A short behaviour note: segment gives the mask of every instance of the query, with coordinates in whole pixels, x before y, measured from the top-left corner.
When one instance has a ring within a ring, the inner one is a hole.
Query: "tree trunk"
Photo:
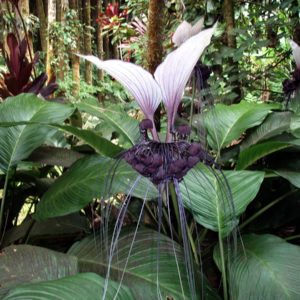
[[[40,22],[40,26],[39,31],[41,43],[42,51],[45,53],[47,53],[47,23],[46,14],[45,12],[43,0],[36,0],[36,5],[38,17]]]
[[[26,22],[28,18],[30,13],[29,4],[29,0],[21,0],[18,2],[18,6],[14,6],[15,14],[16,18],[17,30],[18,30],[17,35],[20,37],[21,41],[24,37],[27,41],[28,45],[28,56],[32,62],[34,50],[33,52],[32,34],[28,29],[26,25]]]
[[[56,20],[56,0],[48,0],[48,9],[47,28],[48,37],[47,40],[47,44],[46,63],[46,73],[48,77],[48,81],[49,80],[54,76],[54,70],[51,64],[54,54],[54,48],[53,43],[55,42],[51,40],[49,36],[50,29],[52,25]]]
[[[86,0],[85,2],[84,0],[84,23],[85,27],[84,34],[84,53],[87,54],[92,54],[92,46],[91,31],[90,26],[91,28],[91,2],[90,0]],[[92,65],[89,61],[85,61],[85,80],[88,84],[92,85]]]
[[[147,30],[148,34],[148,42],[147,46],[148,50],[147,55],[147,66],[149,71],[153,74],[158,66],[161,62],[163,57],[163,45],[162,40],[163,42],[164,22],[164,13],[165,5],[164,1],[158,0],[149,0],[148,19],[148,26]],[[156,110],[154,118],[156,128],[159,132],[160,128],[160,105]]]
[[[102,31],[102,27],[100,22],[98,22],[96,27],[97,31],[97,54],[99,58],[99,59],[103,60],[104,55],[103,50],[103,42]],[[103,11],[102,6],[102,0],[97,0],[97,4],[96,17]],[[97,77],[100,84],[103,82],[104,77],[103,72],[102,70],[98,69],[97,73]],[[98,100],[99,102],[103,102],[104,99],[102,94],[100,93],[98,93]]]
[[[231,48],[236,49],[236,38],[234,34],[235,25],[234,14],[234,4],[233,0],[224,0],[224,5],[223,7],[225,24],[226,28],[226,42],[227,46]],[[241,88],[240,83],[237,78],[237,80],[233,82],[232,83],[233,87],[233,91],[236,95],[232,102],[237,104],[240,100],[242,96],[242,92]],[[232,76],[236,76],[238,79],[238,72],[239,74],[238,67],[238,62],[234,61],[233,57],[229,57],[229,65],[233,66],[233,69]]]
[[[299,10],[294,10],[294,14],[293,12],[291,18],[297,22],[294,23],[296,23],[294,27],[293,36],[293,41],[295,41],[299,46],[300,44],[300,27],[299,14],[300,4],[298,0],[294,0],[293,2],[292,0],[291,6],[299,8],[297,9]]]
[[[69,60],[68,56],[66,52],[61,53],[59,49],[63,49],[66,50],[66,46],[64,45],[62,40],[61,39],[58,43],[57,48],[57,55],[59,60],[59,64],[57,72],[57,76],[59,80],[63,81],[65,76],[65,73],[68,69],[68,64]],[[65,22],[65,14],[66,12],[69,8],[69,1],[67,0],[57,0],[56,5],[56,21],[59,22],[62,27],[64,26]]]
[[[73,85],[73,89],[72,93],[75,98],[79,93],[80,89],[80,60],[78,56],[74,54],[71,54],[72,73]],[[78,15],[78,4],[77,0],[70,0],[69,4],[71,9],[75,10]],[[79,33],[77,30],[77,42],[74,50],[73,48],[72,51],[74,53],[78,53],[79,49]]]

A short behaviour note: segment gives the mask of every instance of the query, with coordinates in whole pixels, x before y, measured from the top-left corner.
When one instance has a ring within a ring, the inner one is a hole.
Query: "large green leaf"
[[[122,151],[124,150],[124,149],[116,145],[94,132],[90,130],[86,130],[66,125],[58,125],[52,124],[52,126],[59,128],[64,131],[72,134],[81,139],[96,150],[98,153],[109,157],[114,157]]]
[[[25,219],[20,225],[13,227],[6,232],[4,237],[3,244],[4,247],[14,243],[26,240],[29,244],[42,246],[40,245],[46,244],[48,248],[50,247],[53,249],[61,250],[66,245],[62,245],[56,241],[60,240],[64,240],[64,244],[68,245],[68,241],[72,241],[82,235],[86,234],[90,231],[89,222],[86,216],[81,215],[77,213],[72,214],[60,217],[48,219],[44,221],[40,222],[34,221],[29,218]]]
[[[134,145],[139,136],[139,127],[138,121],[128,116],[128,115],[125,111],[111,107],[101,107],[95,104],[82,103],[78,103],[77,106],[79,110],[85,112],[89,114],[97,117],[105,121],[117,131],[125,140],[129,145]]]
[[[183,183],[181,183],[181,191],[183,196],[184,204],[193,214],[196,221],[205,227],[214,231],[221,232],[223,236],[227,235],[237,224],[239,215],[243,213],[248,205],[254,198],[258,192],[264,177],[264,172],[246,171],[224,171],[225,179],[219,171],[210,169],[202,164],[198,164],[195,168],[190,171],[185,177]]]
[[[22,122],[26,121],[42,123],[45,122],[61,122],[71,115],[74,110],[71,106],[54,103],[42,100],[35,95],[31,94],[22,94],[12,98],[8,98],[5,102],[0,105],[0,117],[1,123],[10,122]],[[0,144],[0,167],[5,173],[13,166],[17,165],[22,160],[29,156],[32,151],[39,146],[46,140],[48,136],[53,134],[54,130],[49,129],[49,127],[37,124],[33,125],[26,125],[0,128],[0,140],[2,141]]]
[[[205,115],[204,124],[208,134],[208,142],[211,147],[216,150],[220,150],[228,145],[233,141],[239,139],[242,133],[246,130],[262,123],[262,122],[272,109],[275,109],[281,107],[277,104],[265,104],[251,103],[244,101],[239,102],[241,103],[228,106],[221,104],[216,105],[215,109],[211,110]]]
[[[254,163],[258,160],[270,154],[283,149],[290,147],[294,145],[299,146],[300,144],[300,139],[295,140],[285,141],[275,140],[271,140],[255,145],[254,145],[247,149],[241,152],[238,159],[236,167],[237,170],[241,170],[245,169]]]
[[[127,259],[129,259],[124,275],[123,283],[130,287],[136,299],[157,299],[157,283],[160,288],[162,299],[186,299],[190,299],[190,294],[184,260],[184,255],[182,249],[177,243],[162,235],[160,235],[155,231],[147,229],[139,229],[135,239],[133,245],[130,255],[129,254],[134,234],[134,230],[128,230],[124,229],[118,240],[117,253],[113,258],[111,264],[110,276],[114,281],[119,281],[122,275]],[[100,235],[96,237],[93,235],[77,243],[70,249],[69,253],[78,257],[80,270],[84,272],[88,270],[92,270],[97,273],[104,276],[107,269],[107,249],[105,249],[105,245],[100,238]],[[211,289],[204,280],[204,299],[218,299],[218,297]],[[157,261],[159,253],[159,272],[157,275]],[[197,288],[201,288],[201,279],[198,280]],[[185,298],[182,296],[182,289],[185,293]],[[176,253],[177,263],[176,262],[174,253]],[[182,281],[182,288],[180,282],[180,276]],[[160,242],[158,250],[158,238]]]
[[[296,300],[300,299],[300,247],[290,244],[278,237],[270,235],[260,235],[250,234],[242,237],[243,241],[239,246],[237,256],[233,261],[230,266],[229,274],[230,278],[230,284],[232,295],[232,299],[241,300]]]
[[[101,299],[105,279],[94,273],[83,273],[56,280],[28,284],[19,286],[11,290],[7,296],[2,300],[30,300],[34,299],[45,300],[90,300]],[[134,300],[133,296],[128,288],[121,286],[120,291],[118,295],[118,299],[123,300]],[[112,299],[115,292],[118,287],[117,283],[111,281],[109,287],[106,299]]]
[[[0,297],[6,294],[9,289],[21,283],[41,281],[58,279],[67,276],[77,274],[77,259],[76,257],[49,250],[44,248],[27,245],[19,245],[17,246],[11,246],[3,250],[0,254]]]
[[[291,119],[290,128],[292,133],[295,137],[300,138],[300,111],[298,115],[294,115]]]
[[[50,217],[54,217],[76,212],[87,205],[96,197],[106,197],[118,192],[133,195],[137,197],[151,199],[156,198],[157,194],[157,190],[151,182],[147,179],[142,177],[127,164],[123,161],[119,161],[95,155],[78,160],[67,172],[63,174],[43,196],[37,208],[36,218],[42,220]]]
[[[300,175],[299,171],[292,170],[286,169],[276,169],[278,170],[273,170],[276,174],[286,179],[291,183],[298,188],[300,188]]]
[[[257,143],[275,136],[281,134],[281,133],[290,131],[290,125],[292,113],[288,111],[283,112],[274,112],[267,117],[262,124],[255,129],[241,144],[240,147],[241,151],[242,151]]]

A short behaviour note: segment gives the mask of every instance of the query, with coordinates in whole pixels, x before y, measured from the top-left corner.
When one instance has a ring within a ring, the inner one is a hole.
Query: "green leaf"
[[[157,197],[157,190],[151,182],[147,178],[142,177],[127,164],[123,161],[119,161],[95,155],[78,160],[67,172],[63,174],[43,196],[37,207],[35,218],[41,220],[51,217],[62,216],[79,210],[87,205],[96,197],[105,197],[119,192],[132,195],[141,198],[153,199]]]
[[[294,185],[295,187],[300,188],[300,175],[299,171],[297,171],[286,169],[276,169],[278,170],[273,170],[273,172],[280,176],[284,178]]]
[[[294,115],[291,119],[290,127],[291,131],[291,132],[295,137],[300,138],[300,115]]]
[[[30,300],[34,299],[45,300],[90,300],[101,299],[105,279],[94,273],[83,273],[56,280],[28,284],[19,286],[11,290],[7,296],[2,300]],[[133,296],[127,287],[121,285],[120,291],[118,295],[118,299],[123,300],[134,300]],[[111,281],[109,287],[106,299],[112,299],[115,292],[118,287],[117,283]]]
[[[109,157],[114,157],[118,154],[124,150],[124,149],[116,145],[94,132],[90,130],[86,130],[66,125],[60,125],[52,124],[52,126],[59,128],[64,131],[72,134],[81,139],[96,150],[98,153]]]
[[[267,117],[262,124],[255,129],[241,144],[240,147],[241,151],[245,150],[251,146],[260,142],[271,138],[284,132],[288,132],[290,129],[290,125],[292,113],[288,111],[283,112],[274,112]]]
[[[272,140],[261,143],[260,144],[254,145],[247,149],[241,152],[238,159],[236,167],[237,170],[241,170],[245,169],[254,163],[258,160],[270,154],[283,149],[296,145],[296,146],[300,145],[300,139],[298,140],[294,140],[288,141]]]
[[[20,225],[13,227],[6,232],[4,238],[2,246],[10,245],[18,241],[23,241],[26,239],[27,243],[32,244],[38,245],[45,244],[52,249],[60,250],[63,248],[56,240],[65,240],[67,245],[67,240],[72,240],[77,237],[90,232],[89,222],[86,216],[81,215],[77,213],[72,214],[60,217],[48,219],[48,220],[40,222],[34,221],[30,218],[25,219]],[[28,236],[28,231],[30,233]]]
[[[110,275],[113,280],[119,281],[123,271],[127,258],[129,259],[124,275],[123,283],[129,286],[136,299],[157,299],[157,282],[159,285],[162,296],[162,299],[190,299],[190,294],[185,266],[184,255],[182,249],[178,244],[167,237],[159,234],[156,231],[143,228],[138,230],[130,255],[129,254],[130,248],[133,240],[134,230],[123,229],[118,240],[118,253],[113,257],[111,265]],[[84,272],[88,270],[92,270],[97,273],[104,276],[107,269],[107,249],[105,249],[106,243],[101,242],[100,235],[96,236],[92,235],[77,243],[69,250],[69,253],[78,257],[80,270]],[[203,281],[205,299],[218,299],[218,297],[208,285],[207,281]],[[186,298],[183,298],[179,276],[181,275],[182,285]],[[157,260],[159,252],[159,274],[157,274]],[[197,288],[201,288],[201,279],[199,279],[199,284],[195,283]],[[174,252],[176,253],[178,268],[177,267]],[[158,250],[158,238],[161,243]],[[98,248],[102,245],[102,249]]]
[[[181,190],[183,197],[184,205],[192,212],[194,217],[197,222],[205,227],[214,231],[221,232],[223,237],[228,235],[233,228],[237,225],[239,215],[245,211],[247,206],[255,197],[259,190],[261,184],[264,178],[264,172],[246,171],[224,171],[225,179],[219,171],[210,169],[202,164],[199,164],[185,176],[183,183],[181,183]],[[228,188],[230,186],[230,192]]]
[[[300,247],[285,242],[282,238],[271,235],[258,235],[252,234],[243,236],[243,241],[239,246],[237,256],[231,264],[229,273],[230,277],[230,283],[232,294],[232,299],[241,300],[248,300],[252,299],[263,300],[296,300],[300,299]]]
[[[215,109],[210,111],[205,115],[204,124],[208,134],[208,144],[214,149],[219,151],[221,149],[227,146],[235,140],[239,139],[242,133],[246,130],[262,123],[262,122],[272,109],[275,109],[281,107],[277,104],[261,104],[242,101],[240,103],[228,106],[221,104],[216,105]]]
[[[0,253],[0,297],[4,295],[13,287],[21,283],[59,279],[69,275],[73,275],[77,273],[77,258],[73,256],[34,246],[26,245],[14,245],[3,249]]]
[[[295,91],[294,95],[290,101],[289,105],[289,109],[296,113],[296,114],[300,114],[300,90],[299,88]]]
[[[29,121],[34,122],[62,122],[75,111],[73,107],[56,103],[45,101],[32,94],[22,94],[12,98],[8,98],[5,102],[0,105],[0,118],[1,122],[25,122]],[[28,125],[0,128],[0,140],[5,142],[0,142],[0,167],[5,173],[12,167],[18,164],[22,160],[29,156],[31,152],[42,144],[46,140],[48,136],[53,134],[54,130],[50,130],[47,126],[37,125]]]
[[[65,148],[61,148],[49,146],[41,146],[33,151],[31,155],[29,156],[27,160],[47,165],[58,166],[69,167],[79,159],[83,157],[84,157],[84,155],[78,152]]]
[[[76,104],[78,109],[89,114],[97,117],[105,121],[117,131],[125,140],[129,145],[134,145],[139,136],[139,125],[138,121],[128,116],[128,115],[125,111],[116,109],[111,107],[105,108],[91,104],[85,103]]]

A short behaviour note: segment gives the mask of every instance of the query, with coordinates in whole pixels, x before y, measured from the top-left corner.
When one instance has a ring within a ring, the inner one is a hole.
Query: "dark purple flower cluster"
[[[176,179],[177,181],[181,181],[188,171],[194,167],[199,161],[205,161],[206,163],[213,164],[213,160],[209,158],[207,153],[197,142],[190,143],[183,139],[187,138],[190,133],[190,127],[185,125],[180,126],[174,136],[182,139],[167,143],[163,143],[148,139],[147,130],[152,128],[152,122],[149,120],[143,120],[140,125],[141,133],[143,140],[123,154],[123,158],[139,173],[143,176],[148,177],[154,184],[158,184]]]

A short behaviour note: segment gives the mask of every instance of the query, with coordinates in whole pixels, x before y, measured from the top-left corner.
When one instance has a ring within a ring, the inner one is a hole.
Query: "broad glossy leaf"
[[[295,92],[295,93],[290,101],[289,105],[289,109],[293,111],[295,113],[299,115],[300,113],[300,88],[298,88]]]
[[[241,300],[296,300],[300,299],[300,247],[288,243],[278,237],[271,235],[260,235],[251,234],[242,237],[243,242],[239,246],[237,256],[231,264],[229,273],[232,296],[232,299]]]
[[[298,115],[296,115],[292,116],[290,126],[291,132],[295,137],[300,138],[300,111]]]
[[[136,141],[139,137],[139,125],[138,121],[130,117],[125,111],[111,107],[107,107],[103,108],[95,104],[82,103],[78,103],[77,106],[79,110],[104,120],[118,132],[125,140],[129,146],[134,145]]]
[[[23,241],[26,239],[28,243],[32,245],[36,244],[40,246],[45,243],[49,248],[60,250],[61,245],[57,242],[58,238],[60,240],[64,239],[67,245],[68,240],[73,240],[77,237],[88,233],[90,230],[88,219],[84,216],[77,213],[72,214],[60,217],[48,219],[48,220],[40,222],[37,221],[33,222],[33,220],[29,218],[25,219],[20,225],[13,227],[6,232],[4,237],[3,244],[4,246],[9,245],[18,241]],[[30,232],[29,237],[28,232]]]
[[[63,174],[43,196],[37,207],[37,211],[35,217],[42,220],[50,217],[54,217],[68,214],[79,210],[87,205],[96,197],[107,197],[118,192],[133,195],[140,198],[145,198],[147,193],[147,199],[152,199],[157,197],[157,191],[153,184],[147,179],[142,177],[127,164],[123,161],[119,161],[95,155],[78,160],[67,172]],[[148,194],[146,187],[148,187]]]
[[[0,105],[0,117],[1,123],[10,122],[37,122],[41,123],[46,122],[63,122],[67,117],[71,115],[74,110],[71,106],[45,101],[32,94],[23,94],[8,99]],[[49,127],[36,124],[32,125],[26,125],[0,128],[0,140],[2,141],[0,144],[0,167],[5,173],[13,166],[17,165],[22,160],[29,156],[31,152],[43,143],[49,135],[53,134],[54,130],[49,129]]]
[[[41,146],[33,151],[27,160],[47,165],[58,166],[69,167],[79,159],[83,157],[84,157],[84,155],[78,152],[65,148],[60,148],[49,146]]]
[[[73,256],[34,246],[26,245],[9,246],[0,252],[0,280],[1,284],[0,289],[0,297],[7,293],[9,289],[21,283],[41,281],[58,279],[67,276],[77,274],[77,258]]]
[[[205,115],[204,124],[208,134],[208,142],[211,147],[216,150],[219,150],[227,146],[235,140],[239,139],[243,132],[248,129],[259,125],[272,110],[281,107],[277,104],[261,104],[242,101],[240,103],[228,106],[221,104],[216,105],[215,109],[211,110]]]
[[[223,236],[228,235],[233,228],[237,225],[239,216],[245,211],[247,206],[255,197],[258,192],[264,177],[264,172],[250,171],[224,171],[225,179],[219,171],[210,169],[202,164],[199,164],[185,176],[184,181],[181,185],[181,191],[183,196],[184,204],[193,214],[196,221],[205,227],[214,231],[221,232]]]
[[[110,157],[114,157],[122,151],[124,150],[124,149],[116,145],[104,138],[100,136],[96,133],[90,130],[86,130],[66,125],[58,125],[51,124],[55,127],[59,128],[64,131],[72,134],[79,138],[92,147],[100,154]]]
[[[123,284],[129,286],[136,299],[157,299],[157,271],[158,239],[159,235],[156,231],[143,228],[139,228],[130,256],[129,251],[133,240],[134,230],[123,229],[118,241],[117,253],[112,260],[110,275],[112,279],[118,282],[122,275],[127,258],[129,258],[128,264],[124,274]],[[185,292],[186,299],[190,299],[187,275],[186,275],[183,251],[179,245],[171,240],[167,236],[160,235],[159,260],[159,270],[158,281],[163,299],[183,299],[179,276],[181,276],[183,289]],[[80,270],[84,272],[88,270],[92,270],[100,275],[105,276],[107,267],[107,251],[104,247],[105,243],[100,239],[100,235],[96,236],[92,235],[77,243],[70,249],[69,253],[78,257]],[[206,281],[203,281],[205,299],[218,299],[218,297],[208,285]],[[176,265],[174,250],[176,254],[179,270]],[[197,287],[202,287],[200,278]]]
[[[274,112],[269,115],[260,126],[259,126],[252,132],[247,137],[241,144],[240,147],[241,151],[242,151],[257,143],[275,136],[280,134],[284,132],[288,132],[290,129],[290,125],[292,113],[288,111],[283,112]]]
[[[30,300],[34,299],[45,300],[90,300],[101,299],[105,279],[94,273],[82,273],[76,275],[70,276],[57,280],[33,283],[19,286],[11,290],[7,296],[2,300]],[[118,299],[123,300],[134,300],[133,296],[128,288],[124,286],[121,286]],[[109,287],[107,295],[107,299],[112,299],[115,292],[118,287],[117,283],[111,281]]]
[[[285,141],[275,140],[271,140],[255,145],[254,145],[247,149],[241,152],[238,159],[236,167],[237,170],[241,170],[245,169],[254,163],[258,160],[270,154],[283,149],[290,147],[294,145],[299,146],[300,144],[300,139],[295,140]]]
[[[276,174],[284,178],[290,182],[291,183],[298,188],[300,188],[300,172],[298,171],[286,169],[276,169],[278,170],[273,170]]]

